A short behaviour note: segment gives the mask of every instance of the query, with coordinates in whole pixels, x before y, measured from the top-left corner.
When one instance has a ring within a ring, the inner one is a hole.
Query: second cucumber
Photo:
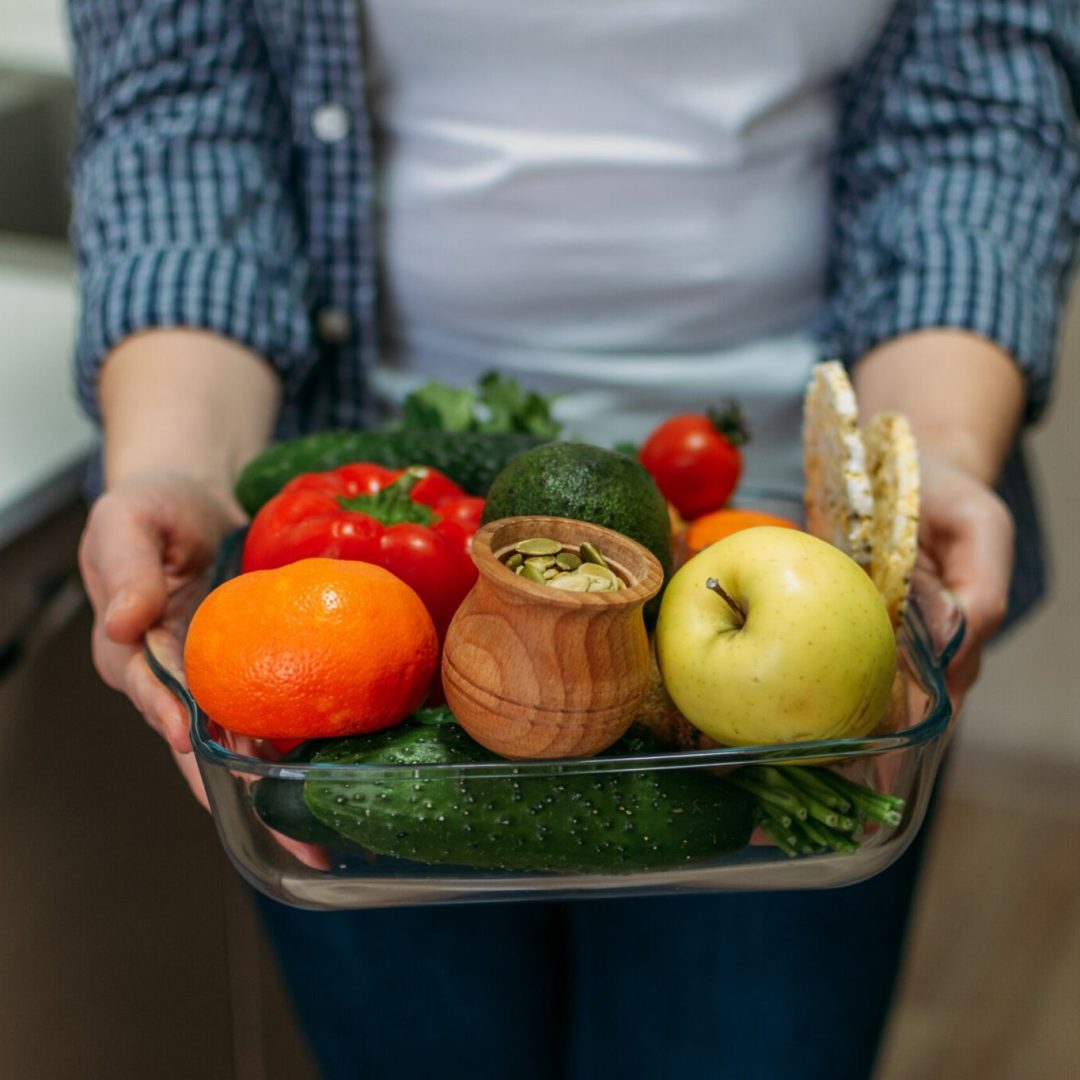
[[[485,495],[493,479],[513,457],[546,441],[538,436],[516,433],[453,432],[403,429],[392,431],[333,431],[317,433],[274,445],[256,457],[242,472],[236,484],[237,500],[245,511],[252,515],[290,480],[301,473],[326,471],[355,462],[370,462],[392,468],[426,465],[441,471],[472,495]]]

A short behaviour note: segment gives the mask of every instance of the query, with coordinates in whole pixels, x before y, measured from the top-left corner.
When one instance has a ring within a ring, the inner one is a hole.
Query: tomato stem
[[[743,413],[737,401],[731,399],[725,403],[722,409],[709,409],[706,414],[710,422],[717,432],[723,436],[733,447],[739,447],[750,441],[750,432]]]

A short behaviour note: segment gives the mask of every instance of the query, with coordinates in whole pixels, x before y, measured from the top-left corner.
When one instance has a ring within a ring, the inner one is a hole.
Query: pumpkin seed
[[[581,559],[585,562],[607,568],[607,562],[601,553],[594,545],[585,540],[579,547],[579,552]]]
[[[518,542],[515,546],[515,551],[527,556],[554,556],[562,552],[562,545],[558,540],[542,537],[535,537]]]
[[[617,576],[609,567],[591,563],[583,563],[575,573],[592,578],[598,579],[607,583],[611,588],[615,588],[618,579]]]
[[[587,541],[580,545],[580,557],[572,551],[564,550],[561,543],[546,537],[533,537],[517,542],[513,551],[504,561],[505,565],[517,575],[539,584],[544,584],[567,591],[580,592],[616,591],[627,587],[626,583],[612,570],[598,549]]]
[[[563,573],[547,583],[551,588],[574,592],[589,592],[590,579],[573,573]]]

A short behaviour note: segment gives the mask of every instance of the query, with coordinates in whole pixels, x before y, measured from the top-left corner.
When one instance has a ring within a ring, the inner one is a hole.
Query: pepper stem
[[[339,498],[339,503],[345,510],[365,513],[386,525],[411,523],[429,526],[438,521],[439,517],[430,507],[413,501],[411,495],[412,490],[426,474],[425,469],[414,467],[404,471],[398,478],[375,494],[358,496],[353,498]]]
[[[710,577],[706,581],[706,587],[720,595],[729,606],[735,615],[737,622],[737,628],[741,629],[745,624],[747,616],[745,611],[741,607],[727,592],[720,584],[717,579]]]

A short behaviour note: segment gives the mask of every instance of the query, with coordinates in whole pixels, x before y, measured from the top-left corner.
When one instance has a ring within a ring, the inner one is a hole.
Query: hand
[[[922,484],[920,543],[965,612],[968,635],[946,674],[956,712],[978,672],[983,647],[1005,615],[1013,558],[1013,524],[1009,511],[991,488],[1014,441],[1026,400],[1026,377],[1018,364],[997,344],[961,329],[930,328],[898,336],[879,345],[860,360],[854,373],[861,414],[868,418],[881,410],[896,410],[908,416],[920,449]]]
[[[993,490],[983,481],[945,458],[924,453],[921,460],[922,478],[920,545],[933,561],[943,581],[956,598],[965,615],[967,627],[965,638],[947,673],[947,682],[956,712],[979,672],[983,647],[1002,622],[1005,614],[1014,556],[1014,528],[1010,512]]]
[[[143,637],[155,626],[155,649],[168,666],[181,670],[181,642],[189,617],[204,592],[206,575],[222,539],[244,519],[229,496],[176,473],[157,472],[128,479],[107,491],[93,506],[80,544],[79,565],[94,613],[93,652],[95,666],[107,684],[127,695],[148,722],[169,744],[182,774],[205,807],[207,803],[191,751],[186,714],[178,701],[155,679],[142,654]]]

